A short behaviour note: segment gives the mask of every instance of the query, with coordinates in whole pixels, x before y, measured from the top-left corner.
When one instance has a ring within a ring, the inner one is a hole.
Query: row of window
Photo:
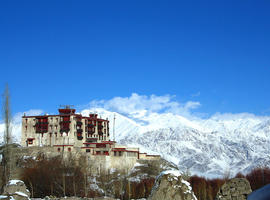
[[[71,148],[69,146],[68,151],[69,152],[71,152]],[[57,151],[60,152],[61,152],[61,148],[58,148]],[[62,148],[62,152],[64,149],[65,148]]]

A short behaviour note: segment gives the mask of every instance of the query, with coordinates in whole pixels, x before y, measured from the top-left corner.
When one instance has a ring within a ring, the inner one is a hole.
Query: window
[[[114,156],[117,156],[117,152],[115,150],[114,152]]]
[[[71,148],[68,148],[68,151],[71,152]]]
[[[25,119],[25,123],[27,123],[28,119]]]
[[[102,143],[98,143],[97,145],[96,143],[96,148],[106,148],[106,144]]]
[[[33,139],[28,139],[28,144],[33,144]]]
[[[56,150],[59,152],[62,150],[59,148]]]
[[[90,149],[86,149],[86,152],[89,153],[90,153]]]
[[[122,156],[122,152],[119,151],[119,156]]]
[[[25,130],[27,130],[27,126],[25,126]]]

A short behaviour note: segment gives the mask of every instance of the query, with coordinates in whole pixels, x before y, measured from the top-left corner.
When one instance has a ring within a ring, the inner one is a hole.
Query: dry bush
[[[262,187],[265,185],[270,183],[270,168],[268,167],[260,167],[253,169],[251,172],[246,175],[247,180],[250,182],[251,187],[253,191]]]
[[[29,164],[25,166],[22,171],[21,178],[25,183],[30,190],[32,197],[43,197],[51,195],[59,197],[64,195],[69,196],[81,196],[84,192],[82,187],[83,183],[84,177],[79,167],[75,166],[76,165],[65,164],[60,157],[55,157],[50,159],[46,158],[43,158],[32,163],[31,166]]]
[[[193,191],[196,196],[198,200],[214,200],[221,186],[225,183],[225,179],[207,179],[203,177],[195,176],[191,176],[190,179],[190,183],[192,187]]]

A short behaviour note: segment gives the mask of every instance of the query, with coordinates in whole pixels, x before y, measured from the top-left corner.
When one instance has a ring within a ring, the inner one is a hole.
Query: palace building
[[[50,155],[56,155],[60,152],[67,153],[67,152],[83,154],[86,155],[93,160],[104,159],[111,162],[109,166],[117,166],[121,167],[121,160],[125,159],[126,163],[129,163],[130,167],[135,163],[137,159],[159,159],[161,156],[149,155],[145,153],[140,153],[138,148],[132,148],[118,144],[114,141],[110,141],[110,131],[108,119],[99,118],[97,114],[89,114],[89,116],[83,116],[80,114],[75,113],[75,109],[70,108],[70,106],[65,106],[64,108],[58,109],[59,115],[22,116],[22,130],[21,143],[22,147],[42,147],[43,150],[47,152],[54,152]]]
[[[76,147],[81,147],[88,143],[101,143],[102,141],[106,142],[110,142],[109,125],[109,121],[104,119],[98,118],[97,114],[91,114],[87,117],[75,113],[75,109],[71,109],[70,107],[66,106],[66,108],[58,110],[60,114],[56,115],[27,116],[24,115],[22,118],[22,130],[21,145],[25,147],[36,146],[51,146],[64,145]]]

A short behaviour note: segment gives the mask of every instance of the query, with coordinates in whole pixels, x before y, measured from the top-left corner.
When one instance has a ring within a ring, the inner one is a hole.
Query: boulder
[[[7,199],[24,200],[28,200],[30,195],[30,193],[29,191],[26,187],[23,181],[19,180],[10,180],[4,188],[3,194],[1,195],[2,199]]]
[[[170,200],[197,200],[196,196],[195,196],[189,183],[183,179],[182,174],[177,171],[169,170],[171,171],[166,171],[161,173],[157,178],[155,182],[154,186],[148,199],[149,200],[165,200],[163,199]]]
[[[216,198],[214,199],[219,200],[246,200],[249,193],[250,194],[252,191],[250,185],[250,184],[247,179],[243,178],[233,178],[222,185],[222,186],[217,194]]]

